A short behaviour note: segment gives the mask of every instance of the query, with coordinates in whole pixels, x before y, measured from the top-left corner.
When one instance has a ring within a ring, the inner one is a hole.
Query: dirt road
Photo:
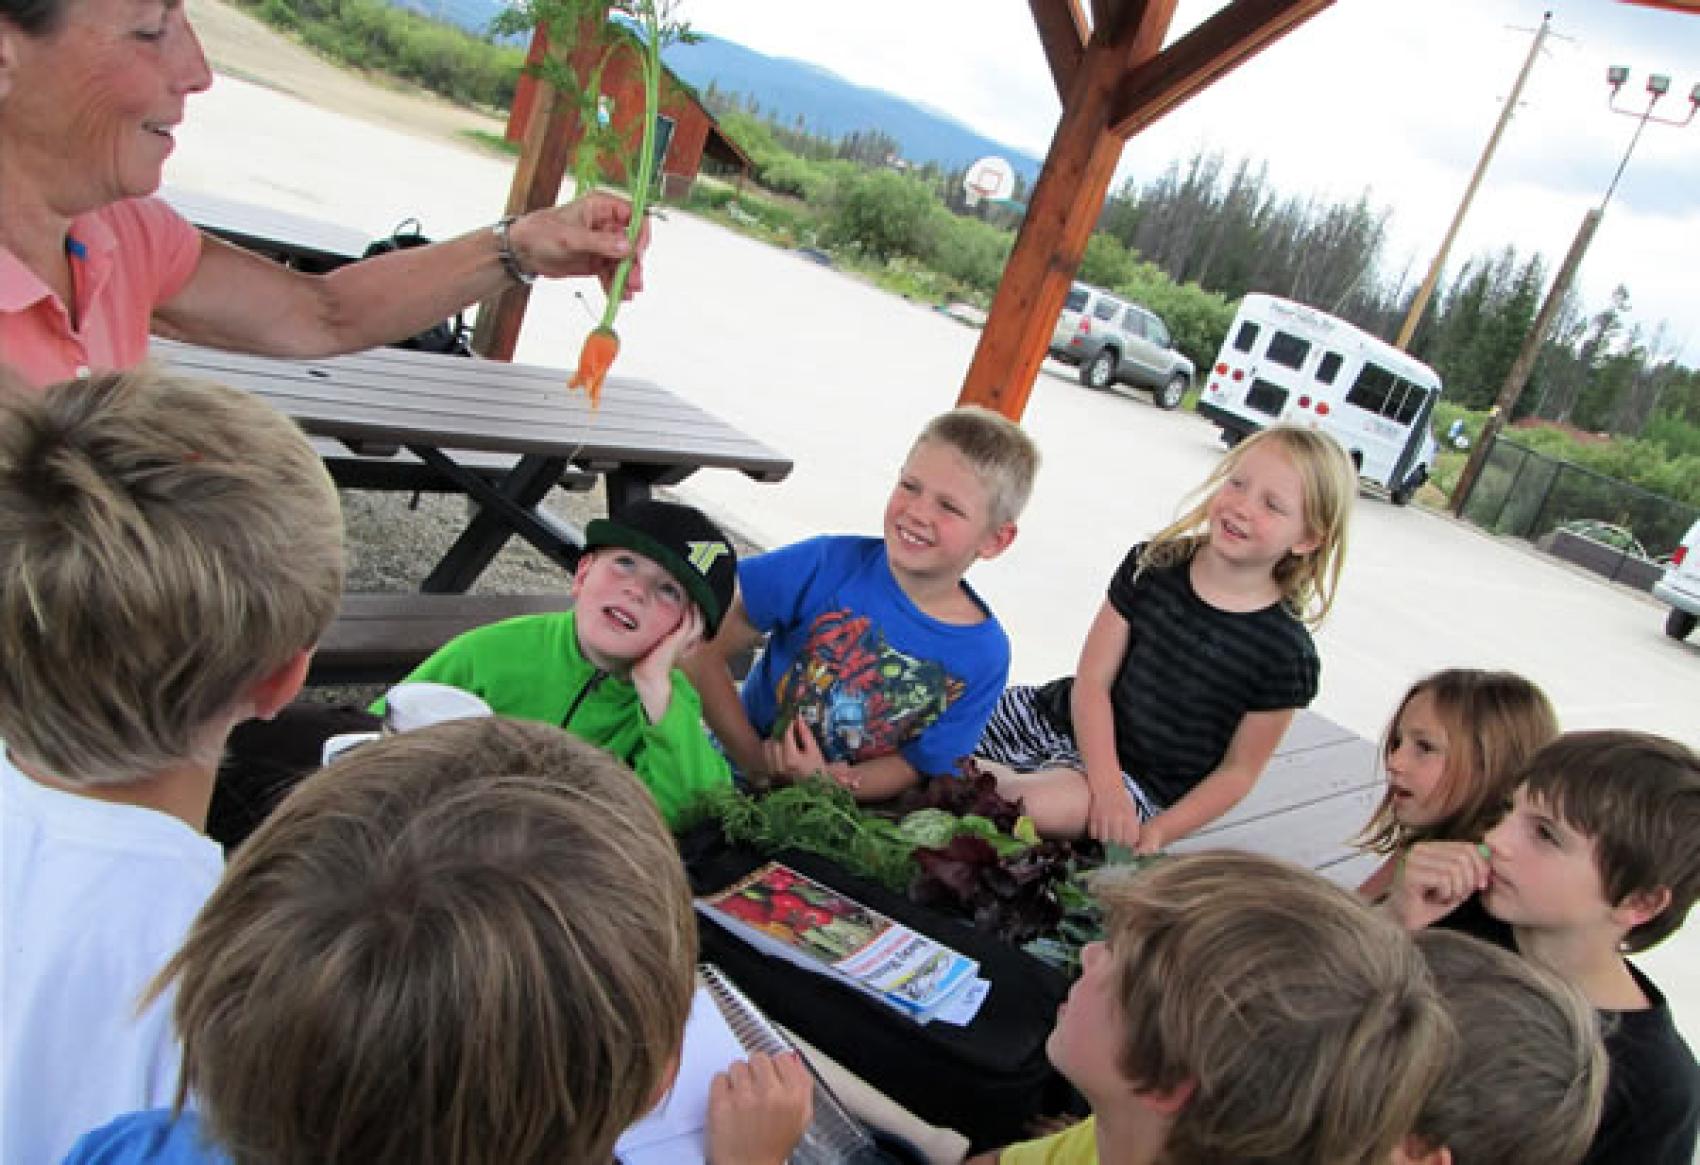
[[[385,77],[358,73],[332,64],[294,40],[222,0],[189,0],[190,17],[216,72],[256,83],[339,113],[436,140],[447,141],[476,149],[463,135],[468,129],[500,134],[504,125],[499,118],[458,106],[425,91]]]

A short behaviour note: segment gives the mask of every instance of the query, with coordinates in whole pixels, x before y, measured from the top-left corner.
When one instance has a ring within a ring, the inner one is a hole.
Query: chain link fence
[[[1473,523],[1495,532],[1535,541],[1572,522],[1591,520],[1607,523],[1631,532],[1649,559],[1658,560],[1671,554],[1692,524],[1700,518],[1699,508],[1535,451],[1501,438],[1494,443],[1475,487],[1465,505],[1464,516]]]

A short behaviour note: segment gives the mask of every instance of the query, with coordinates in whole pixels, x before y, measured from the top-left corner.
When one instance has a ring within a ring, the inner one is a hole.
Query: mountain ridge
[[[974,130],[948,113],[887,91],[859,85],[823,67],[789,58],[773,57],[721,38],[702,33],[698,43],[670,46],[664,55],[667,64],[682,80],[701,90],[712,81],[723,92],[751,95],[763,110],[787,122],[801,115],[810,132],[840,138],[854,131],[876,129],[898,140],[903,158],[913,163],[936,162],[948,167],[961,167],[991,153],[1004,157],[1031,184],[1040,169],[1040,159]]]
[[[904,159],[917,165],[933,161],[948,168],[962,167],[985,155],[1001,155],[1030,184],[1036,179],[1041,163],[1038,157],[976,131],[947,112],[884,90],[857,84],[821,66],[792,58],[771,56],[713,34],[697,33],[695,43],[670,45],[664,52],[665,63],[680,79],[700,92],[712,83],[724,93],[750,96],[759,103],[760,112],[790,125],[800,115],[809,132],[839,139],[854,131],[880,130],[898,141]],[[388,0],[392,3],[482,36],[505,5],[502,0]]]

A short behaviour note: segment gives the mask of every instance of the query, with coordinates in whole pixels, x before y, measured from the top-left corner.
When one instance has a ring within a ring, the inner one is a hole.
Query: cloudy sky
[[[1672,91],[1655,107],[1658,115],[1680,120],[1692,111],[1688,96],[1700,79],[1700,19],[1611,0],[1419,0],[1339,0],[1336,4],[1128,143],[1117,179],[1145,180],[1203,147],[1267,163],[1272,183],[1282,193],[1351,198],[1366,192],[1373,206],[1391,208],[1389,274],[1408,263],[1419,279],[1437,248],[1546,10],[1552,11],[1552,33],[1452,252],[1449,272],[1473,255],[1511,244],[1524,256],[1542,252],[1552,270],[1565,253],[1587,208],[1598,203],[1636,129],[1636,119],[1609,111],[1606,68],[1621,63],[1632,70],[1617,105],[1641,112],[1648,73],[1669,74]],[[693,26],[773,55],[797,58],[938,108],[985,133],[1043,156],[1060,107],[1023,0],[863,0],[843,5],[807,0],[692,0],[683,7]],[[1648,124],[1584,262],[1579,281],[1588,308],[1602,307],[1617,283],[1629,288],[1634,318],[1648,331],[1666,322],[1665,350],[1700,367],[1700,118],[1684,129]],[[1171,39],[1215,12],[1217,0],[1181,0]]]

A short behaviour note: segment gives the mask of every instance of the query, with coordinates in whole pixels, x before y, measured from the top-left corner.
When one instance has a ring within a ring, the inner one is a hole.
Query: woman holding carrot
[[[601,193],[515,217],[431,246],[385,254],[319,276],[293,271],[201,233],[154,196],[188,99],[209,86],[213,77],[181,0],[0,0],[0,323],[0,360],[37,387],[93,370],[129,368],[145,358],[150,332],[233,351],[296,357],[330,355],[397,341],[519,280],[592,275],[612,290],[621,261],[640,256],[648,238],[623,198]],[[616,297],[642,289],[641,266],[634,262]]]

